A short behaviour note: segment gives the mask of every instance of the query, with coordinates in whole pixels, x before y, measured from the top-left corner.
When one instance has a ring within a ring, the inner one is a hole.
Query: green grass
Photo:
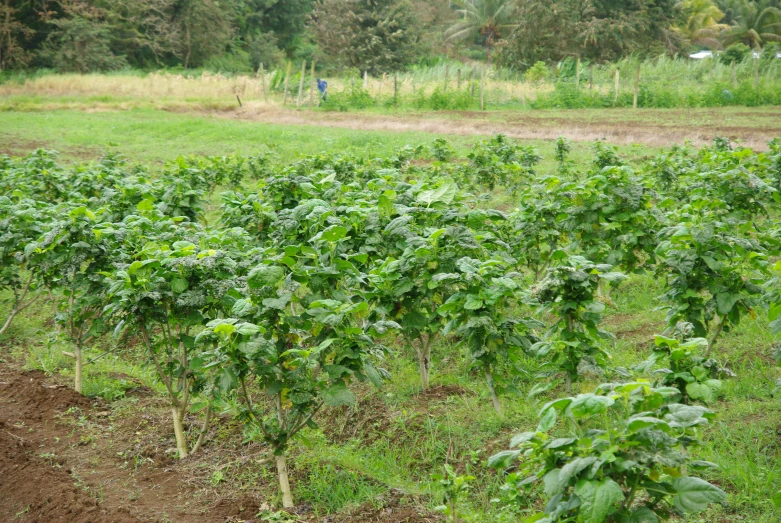
[[[9,111],[0,113],[0,153],[23,155],[39,147],[57,149],[67,161],[85,161],[110,151],[121,153],[134,162],[148,163],[174,159],[180,155],[247,155],[266,150],[275,151],[282,160],[291,160],[300,156],[329,150],[370,155],[386,155],[408,144],[428,144],[440,135],[421,132],[364,131],[303,125],[279,125],[258,123],[214,116],[176,113],[152,109],[136,109],[127,111],[88,112],[73,110],[38,111],[30,112]],[[476,142],[490,136],[444,135],[461,155]],[[543,171],[552,164],[553,142],[548,140],[528,140],[523,143],[537,146],[547,161],[540,166]],[[657,150],[637,144],[618,148],[626,158],[638,158],[653,154]],[[591,158],[589,143],[574,143],[572,158],[576,163]]]

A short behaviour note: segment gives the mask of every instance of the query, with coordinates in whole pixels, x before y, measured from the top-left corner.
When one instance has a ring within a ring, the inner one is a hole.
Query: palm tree
[[[734,19],[731,25],[721,31],[721,40],[725,47],[737,43],[743,43],[754,49],[761,49],[764,44],[772,41],[781,42],[781,9],[771,6],[765,7],[753,1],[746,1],[734,7]]]
[[[454,0],[455,4],[461,8],[456,11],[463,18],[444,33],[448,41],[457,42],[475,39],[479,36],[483,37],[487,48],[486,53],[487,59],[491,48],[503,37],[502,33],[513,29],[517,24],[512,23],[512,0]]]
[[[676,5],[684,14],[686,18],[686,23],[679,30],[694,43],[702,45],[706,45],[712,48],[716,48],[720,47],[718,36],[722,30],[726,29],[728,25],[721,22],[725,15],[711,0],[683,0]]]

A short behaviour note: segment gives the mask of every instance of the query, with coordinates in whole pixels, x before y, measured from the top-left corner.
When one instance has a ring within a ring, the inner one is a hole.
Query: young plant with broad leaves
[[[288,248],[282,256],[270,256],[248,274],[244,296],[236,301],[232,309],[233,317],[213,320],[199,336],[199,340],[216,345],[210,364],[221,369],[222,376],[219,382],[226,390],[236,390],[240,398],[239,418],[244,421],[249,439],[258,438],[270,445],[275,457],[283,507],[293,506],[286,459],[286,451],[292,439],[305,427],[316,427],[313,417],[323,408],[354,404],[356,395],[348,388],[353,380],[370,381],[379,387],[383,377],[372,361],[374,356],[381,356],[385,349],[374,340],[396,324],[369,321],[369,307],[363,296],[352,292],[344,279],[335,279],[333,271],[309,265],[293,258],[301,253]]]
[[[697,443],[698,428],[707,425],[714,415],[708,408],[677,403],[679,389],[666,387],[654,388],[644,381],[622,384],[602,384],[594,392],[555,400],[544,405],[540,412],[540,421],[537,430],[516,435],[511,442],[511,450],[501,452],[489,458],[489,466],[503,469],[513,467],[504,487],[508,509],[526,508],[534,503],[533,492],[542,487],[546,507],[529,520],[539,523],[581,522],[586,523],[656,523],[674,516],[683,516],[705,510],[711,504],[725,501],[727,495],[716,486],[691,474],[695,471],[717,467],[712,463],[692,460],[687,449]],[[556,430],[557,420],[567,421]]]
[[[234,258],[242,248],[241,243],[231,246],[229,242],[222,242],[219,234],[210,236],[150,213],[147,218],[132,217],[124,222],[123,228],[105,232],[124,237],[129,251],[125,253],[126,262],[109,275],[109,293],[111,301],[106,311],[118,322],[117,333],[122,329],[132,329],[139,333],[144,347],[160,381],[165,387],[171,407],[174,432],[180,459],[188,456],[191,451],[184,425],[194,395],[206,386],[207,379],[202,358],[194,342],[197,329],[223,312],[235,300],[227,294],[236,285],[237,263]]]
[[[25,255],[36,258],[37,270],[43,285],[52,290],[57,304],[56,322],[62,327],[62,335],[73,345],[74,351],[64,353],[74,358],[74,387],[77,392],[82,393],[84,353],[91,343],[104,334],[108,327],[104,308],[107,302],[105,272],[110,269],[114,257],[109,242],[100,232],[102,217],[107,211],[103,209],[94,212],[83,206],[75,207],[63,205],[53,209],[51,222],[42,236],[25,247]]]
[[[618,282],[626,278],[623,274],[611,271],[612,267],[604,264],[595,264],[580,256],[568,256],[560,250],[555,256],[561,260],[561,265],[551,268],[546,277],[532,289],[533,296],[543,309],[553,313],[555,320],[547,332],[544,340],[535,344],[530,350],[540,357],[547,358],[555,373],[564,373],[567,393],[571,392],[571,384],[580,378],[583,365],[598,369],[605,368],[610,357],[602,345],[613,336],[598,328],[605,305],[597,300],[595,295],[601,281]],[[536,386],[535,393],[551,387],[551,383],[547,386]]]
[[[707,404],[714,403],[722,393],[723,384],[722,378],[735,376],[730,370],[723,367],[714,359],[704,357],[698,354],[707,350],[708,342],[706,338],[687,338],[682,341],[678,339],[657,335],[652,354],[646,361],[635,367],[637,371],[648,372],[661,364],[662,368],[653,370],[653,374],[658,375],[657,386],[675,387],[679,390],[683,402],[687,404],[690,400],[701,401]],[[686,330],[690,330],[687,325]]]
[[[482,371],[485,376],[493,405],[497,412],[501,412],[499,396],[505,389],[504,380],[494,372],[500,361],[505,360],[515,363],[522,352],[531,348],[537,340],[533,330],[543,325],[532,318],[519,318],[518,308],[523,304],[524,296],[520,283],[522,279],[520,274],[509,271],[509,264],[500,260],[481,260],[465,257],[456,262],[457,272],[440,277],[457,286],[458,290],[437,310],[449,320],[443,332],[444,335],[453,334],[468,348],[474,367]]]
[[[767,267],[767,254],[758,240],[754,223],[721,213],[721,204],[717,201],[697,199],[683,209],[673,219],[675,224],[664,228],[659,233],[660,242],[656,250],[657,259],[656,274],[665,281],[666,291],[662,298],[666,302],[668,327],[672,330],[680,321],[693,324],[693,337],[708,337],[707,356],[712,350],[722,332],[728,332],[737,325],[746,314],[755,315],[754,308],[761,293]]]
[[[13,195],[12,197],[0,196],[0,290],[10,291],[10,298],[2,301],[8,304],[9,312],[4,321],[0,319],[0,334],[5,333],[17,315],[35,303],[42,296],[43,286],[40,277],[40,258],[45,255],[32,249],[26,251],[26,246],[34,242],[43,236],[49,226],[52,207],[46,203],[21,197],[21,195]]]

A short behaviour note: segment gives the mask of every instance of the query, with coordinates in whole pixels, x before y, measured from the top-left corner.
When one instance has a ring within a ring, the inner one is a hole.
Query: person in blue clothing
[[[327,91],[328,85],[326,81],[322,79],[317,79],[317,87],[320,93],[321,93],[321,97],[324,103],[327,99]]]

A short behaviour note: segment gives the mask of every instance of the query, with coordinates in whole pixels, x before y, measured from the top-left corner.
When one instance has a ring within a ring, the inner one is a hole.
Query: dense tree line
[[[399,70],[426,57],[448,55],[454,58],[482,59],[523,70],[540,61],[555,62],[571,56],[602,63],[631,55],[681,54],[698,47],[721,49],[736,45],[760,49],[781,40],[781,0],[321,0],[0,0],[0,69],[46,68],[79,73],[127,68],[154,69],[176,67],[245,72],[256,70],[262,62],[269,68],[288,60],[313,60],[326,69],[352,68],[377,73]]]

